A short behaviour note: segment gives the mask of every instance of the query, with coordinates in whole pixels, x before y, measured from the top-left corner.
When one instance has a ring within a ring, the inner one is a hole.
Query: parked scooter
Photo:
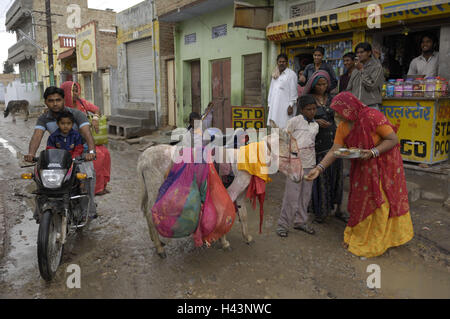
[[[39,225],[37,244],[38,263],[41,276],[47,281],[52,280],[62,259],[64,245],[68,237],[72,235],[78,230],[87,225],[90,220],[88,212],[89,202],[89,197],[86,191],[88,182],[86,174],[80,172],[79,165],[84,162],[83,158],[72,159],[71,155],[68,151],[59,149],[49,149],[41,152],[39,158],[33,158],[35,164],[21,167],[34,166],[34,173],[25,173],[21,175],[22,179],[33,179],[36,183],[38,189],[32,192],[35,196],[36,208],[34,217]]]

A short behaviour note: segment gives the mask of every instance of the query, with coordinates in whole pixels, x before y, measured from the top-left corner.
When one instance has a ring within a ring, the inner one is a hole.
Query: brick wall
[[[100,29],[115,30],[116,20],[116,13],[112,11],[104,10],[93,9],[89,8],[87,12],[88,20],[89,21],[94,21],[92,20],[98,21],[98,28]]]
[[[71,4],[75,4],[80,6],[81,10],[81,24],[87,23],[87,0],[51,0],[51,10],[52,14],[59,14],[63,16],[52,16],[52,33],[55,37],[56,34],[75,34],[74,30],[67,26],[67,22],[69,15],[67,12],[67,7]],[[39,45],[43,47],[47,47],[47,28],[44,26],[36,26],[35,30],[36,34],[36,41]],[[41,11],[45,11],[45,1],[39,0],[33,0],[33,10]],[[40,24],[45,25],[45,14],[35,14],[36,20],[42,19],[37,23]],[[37,60],[42,60],[41,51],[38,50],[38,55]]]
[[[167,60],[174,58],[174,36],[173,32],[174,24],[163,22],[159,22],[160,54],[160,83],[161,101],[161,105],[160,126],[164,126],[168,124],[168,95],[167,80],[168,82],[167,73]]]
[[[102,32],[97,29],[97,44],[98,64],[97,68],[99,69],[103,68],[107,68],[111,66],[113,67],[117,67],[117,50],[116,37],[116,33],[110,32]]]

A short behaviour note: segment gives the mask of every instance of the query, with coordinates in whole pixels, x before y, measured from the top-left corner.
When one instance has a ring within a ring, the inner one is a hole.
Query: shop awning
[[[62,59],[72,56],[72,55],[75,51],[75,48],[72,48],[59,54],[57,59],[61,60]]]
[[[363,30],[374,29],[378,27],[371,24],[376,20],[369,16],[368,9],[368,5],[376,5],[380,10],[380,26],[381,28],[401,23],[412,23],[450,16],[450,2],[441,0],[436,1],[432,0],[417,0],[413,1],[403,0],[391,1],[393,0],[377,0],[349,6],[277,22],[269,24],[266,29],[266,35],[269,40],[279,42],[284,41],[297,40],[305,37],[309,38],[324,35],[335,33],[348,32],[356,29]]]

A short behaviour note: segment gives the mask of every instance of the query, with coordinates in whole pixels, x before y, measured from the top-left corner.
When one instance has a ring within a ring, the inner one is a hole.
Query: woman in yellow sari
[[[350,188],[348,207],[350,218],[344,233],[344,246],[353,254],[364,257],[374,257],[383,254],[388,248],[402,245],[413,238],[413,228],[409,210],[408,193],[406,186],[403,164],[399,149],[398,138],[395,132],[395,128],[382,113],[365,105],[349,92],[339,93],[333,100],[330,107],[337,112],[336,118],[340,121],[337,129],[333,147],[324,158],[305,178],[309,180],[315,180],[336,158],[333,153],[338,149],[344,147],[361,149],[361,158],[351,159]]]

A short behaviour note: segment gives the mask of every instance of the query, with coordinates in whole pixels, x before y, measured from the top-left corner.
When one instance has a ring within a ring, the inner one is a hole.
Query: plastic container
[[[436,79],[433,77],[426,77],[425,80],[425,97],[432,98],[436,97],[435,96],[436,83]]]
[[[424,79],[422,78],[416,78],[413,83],[413,97],[424,97],[424,93],[425,89],[424,84]]]
[[[441,78],[442,83],[441,92],[441,96],[447,96],[448,94],[448,82],[445,78]]]
[[[403,92],[403,96],[406,97],[412,97],[413,95],[413,78],[407,78],[405,82],[404,83]]]
[[[395,82],[394,92],[394,96],[397,97],[403,97],[404,83],[403,79],[397,79]]]
[[[438,98],[442,96],[442,79],[440,77],[436,77],[435,95],[436,98]]]
[[[389,80],[386,86],[386,97],[394,97],[395,89],[395,79],[390,79],[392,80]]]

